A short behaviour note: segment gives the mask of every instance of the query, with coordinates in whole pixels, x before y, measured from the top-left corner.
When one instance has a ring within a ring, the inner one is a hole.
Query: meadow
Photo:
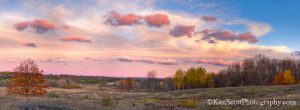
[[[298,109],[300,108],[299,104],[295,105],[270,106],[266,105],[262,106],[256,105],[250,105],[238,106],[230,105],[226,106],[220,105],[207,105],[207,99],[240,99],[245,98],[251,100],[272,100],[274,99],[279,100],[300,101],[300,85],[272,86],[253,86],[237,87],[215,88],[206,88],[183,90],[178,90],[166,92],[158,92],[152,93],[140,91],[125,91],[117,88],[109,87],[100,87],[96,84],[82,84],[80,88],[75,88],[71,89],[50,87],[46,96],[34,96],[28,97],[12,95],[7,95],[5,86],[0,88],[0,104],[1,110],[205,110],[209,109],[213,110],[236,109],[279,109],[283,110],[292,109]]]

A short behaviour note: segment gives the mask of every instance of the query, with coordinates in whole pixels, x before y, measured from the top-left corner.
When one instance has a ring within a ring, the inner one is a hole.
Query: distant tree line
[[[274,59],[267,57],[263,55],[255,55],[254,57],[245,59],[241,62],[237,62],[220,71],[219,73],[208,73],[205,68],[201,67],[192,67],[185,71],[178,69],[175,73],[173,80],[175,89],[190,89],[194,88],[213,87],[226,87],[243,86],[252,85],[256,86],[269,85],[285,85],[299,83],[300,81],[300,61],[288,58],[284,59]]]
[[[28,96],[29,95],[44,95],[48,86],[53,87],[62,87],[59,85],[68,85],[64,88],[72,88],[74,87],[69,85],[87,84],[96,84],[103,85],[108,84],[107,86],[118,86],[122,89],[129,91],[134,90],[144,90],[151,93],[159,91],[165,91],[200,88],[219,87],[223,87],[246,86],[251,85],[255,86],[272,85],[286,85],[300,83],[300,60],[290,59],[292,58],[278,59],[269,58],[263,55],[256,55],[250,58],[247,58],[240,62],[235,63],[222,70],[217,73],[209,72],[203,67],[192,67],[186,70],[179,69],[174,73],[174,77],[162,78],[157,78],[158,73],[154,70],[148,71],[145,78],[116,78],[108,77],[86,76],[58,75],[42,75],[43,71],[39,70],[38,65],[34,61],[29,59],[22,62],[18,67],[14,69],[14,72],[1,72],[0,77],[0,86],[7,86],[7,92],[11,94],[16,94]],[[114,83],[110,85],[107,83]]]
[[[124,87],[131,89],[147,89],[151,92],[158,91],[166,91],[186,89],[204,88],[217,87],[223,87],[246,86],[251,85],[255,86],[272,85],[282,85],[295,84],[300,82],[300,61],[288,58],[282,59],[274,59],[267,57],[263,55],[256,55],[250,58],[247,58],[240,62],[237,62],[220,71],[217,73],[209,72],[203,67],[192,67],[186,70],[179,69],[175,72],[174,77],[161,79],[162,78],[156,78],[156,71],[152,70],[147,73],[147,77],[143,80],[138,80],[130,79],[131,81],[128,79],[124,80]]]
[[[213,79],[215,88],[216,87],[241,86],[252,85],[259,86],[266,85],[283,84],[285,85],[290,84],[299,83],[300,79],[300,64],[299,60],[289,59],[291,58],[281,59],[274,59],[267,57],[263,55],[255,55],[254,57],[245,59],[240,63],[236,63],[232,65],[230,65],[227,69],[221,70],[217,75],[216,73],[214,78]]]

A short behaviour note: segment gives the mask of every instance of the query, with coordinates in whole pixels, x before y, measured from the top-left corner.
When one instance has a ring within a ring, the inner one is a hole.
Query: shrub
[[[102,105],[105,106],[112,106],[113,104],[113,102],[111,98],[109,97],[104,97],[101,102]]]
[[[196,101],[192,99],[188,99],[190,100],[185,100],[178,103],[178,106],[190,108],[196,108],[198,106]]]
[[[89,99],[91,98],[87,95],[85,95],[84,94],[83,99]]]
[[[52,92],[47,95],[51,98],[59,98],[59,95],[55,93]]]

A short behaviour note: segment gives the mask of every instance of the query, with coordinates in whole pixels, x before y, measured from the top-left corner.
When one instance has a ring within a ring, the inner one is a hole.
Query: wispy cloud
[[[183,62],[188,63],[193,63],[208,64],[218,66],[228,66],[234,63],[233,61],[226,61],[222,59],[202,59],[198,60],[188,60]]]
[[[92,58],[88,57],[84,57],[86,58],[82,58],[85,60],[98,62],[103,61],[100,59]]]
[[[174,59],[159,59],[147,58],[143,58],[131,57],[125,56],[117,59],[122,62],[141,62],[151,64],[155,64],[170,65],[177,65],[177,61]]]
[[[269,33],[272,29],[271,28],[268,24],[264,23],[252,22],[246,22],[245,24],[248,28],[249,32],[256,36],[260,37],[265,35]]]
[[[72,61],[68,58],[56,57],[58,58],[49,58],[37,60],[40,62],[51,63],[62,63],[67,64]]]
[[[66,36],[60,39],[61,41],[70,42],[81,42],[92,43],[92,41],[85,38],[81,36]]]
[[[24,42],[23,41],[22,46],[30,47],[37,48],[37,47],[34,43],[30,42]]]

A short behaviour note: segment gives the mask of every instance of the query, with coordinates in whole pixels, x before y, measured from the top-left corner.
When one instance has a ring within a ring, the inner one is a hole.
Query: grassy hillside
[[[0,88],[0,104],[1,110],[8,110],[31,109],[37,108],[45,110],[112,110],[145,110],[172,109],[176,110],[189,109],[193,110],[216,109],[244,109],[248,108],[253,109],[280,109],[284,110],[289,109],[295,109],[300,108],[300,105],[294,106],[247,106],[231,106],[209,105],[207,103],[207,99],[221,99],[219,100],[228,99],[239,99],[246,98],[250,100],[272,100],[274,99],[279,100],[300,101],[300,85],[276,86],[253,86],[239,87],[217,88],[209,88],[186,90],[181,90],[169,92],[161,92],[152,94],[143,92],[123,92],[116,90],[111,90],[112,88],[100,88],[95,85],[83,85],[82,88],[72,89],[50,88],[47,96],[37,97],[31,97],[9,96],[5,94],[5,88]]]

